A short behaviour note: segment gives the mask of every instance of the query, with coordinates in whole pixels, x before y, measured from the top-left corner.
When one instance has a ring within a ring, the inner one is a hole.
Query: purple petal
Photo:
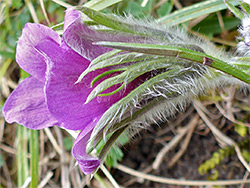
[[[100,162],[97,158],[87,155],[86,151],[86,147],[92,131],[95,125],[100,118],[100,117],[92,121],[86,128],[82,130],[76,139],[73,146],[72,153],[75,158],[77,161],[81,170],[82,170],[84,174],[89,174],[95,170],[97,169],[100,164]]]
[[[47,39],[53,40],[59,44],[61,40],[60,36],[55,32],[51,29],[43,25],[39,24],[37,24],[27,23],[24,28],[22,32],[22,34],[18,41],[16,52],[16,58],[17,62],[21,68],[33,76],[40,80],[44,81],[45,79],[46,64],[42,55],[39,54],[35,48],[35,46],[44,40]]]
[[[114,34],[105,32],[101,32],[93,30],[88,27],[83,23],[81,13],[73,9],[68,9],[65,16],[65,22],[68,23],[66,29],[64,30],[63,39],[70,48],[71,48],[84,57],[90,60],[94,59],[98,56],[102,54],[111,50],[110,48],[103,47],[101,46],[93,45],[93,42],[103,41],[118,42],[132,42],[130,43],[137,42],[146,42],[147,40],[153,42],[148,38],[135,36],[128,34],[124,33],[118,34]]]
[[[51,116],[49,112],[45,101],[44,90],[44,84],[40,81],[33,77],[29,77],[22,82],[12,93],[7,100],[3,108],[3,113],[7,122],[10,123],[16,122],[27,127],[31,129],[41,129],[52,126],[58,122]]]
[[[74,50],[84,57],[89,60],[93,60],[94,59],[98,56],[104,53],[109,51],[110,50],[104,47],[98,46],[92,44],[95,40],[97,34],[95,31],[91,30],[82,23],[82,17],[80,12],[74,9],[68,9],[66,12],[65,18],[66,26],[64,29],[63,38],[66,43]],[[87,36],[91,36],[90,38]]]
[[[63,47],[63,48],[56,43],[50,40],[48,40],[36,47],[47,59],[48,66],[47,75],[46,90],[46,94],[47,102],[49,110],[54,117],[59,121],[64,123],[63,127],[67,129],[76,130],[82,129],[91,122],[98,116],[104,113],[113,103],[118,101],[123,95],[119,93],[111,96],[112,97],[105,97],[97,98],[93,100],[88,104],[84,104],[89,94],[92,90],[90,87],[90,83],[94,77],[101,73],[104,70],[99,70],[91,73],[86,76],[81,83],[75,84],[79,76],[89,65],[89,61],[84,58],[69,48]]]
[[[80,12],[73,8],[68,8],[65,12],[64,28],[64,31],[67,30],[68,27],[77,20],[81,18],[82,16],[82,14]]]

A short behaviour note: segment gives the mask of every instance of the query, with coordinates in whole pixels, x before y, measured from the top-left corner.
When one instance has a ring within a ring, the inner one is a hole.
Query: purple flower
[[[96,98],[87,104],[85,104],[86,98],[92,90],[90,83],[95,77],[107,69],[101,69],[90,73],[79,83],[75,83],[82,72],[88,67],[91,60],[111,49],[98,46],[92,44],[98,37],[98,33],[87,28],[83,24],[79,25],[81,21],[81,15],[78,11],[70,9],[66,12],[63,36],[62,38],[53,30],[45,26],[38,24],[27,23],[17,44],[16,60],[20,67],[31,75],[31,76],[21,82],[8,98],[3,108],[3,113],[7,122],[10,123],[16,122],[31,129],[41,129],[55,125],[70,130],[81,130],[73,146],[72,152],[82,170],[86,175],[92,172],[99,166],[100,162],[97,158],[90,156],[86,154],[86,146],[95,125],[107,109],[127,94],[136,86],[135,82],[128,85],[126,89],[111,96]],[[67,46],[64,40],[68,40],[79,42],[77,52]],[[72,36],[68,29],[72,29],[81,30],[81,38],[74,33]],[[120,41],[127,41],[126,36]],[[112,90],[119,86],[108,89],[107,91]],[[99,39],[103,36],[99,35]]]
[[[210,47],[208,43],[194,37],[190,37],[187,33],[179,29],[160,26],[155,23],[143,22],[128,18],[127,21],[115,16],[108,17],[112,27],[108,24],[104,26],[86,26],[79,11],[69,8],[66,13],[62,38],[53,30],[40,24],[26,24],[18,43],[16,59],[19,66],[31,75],[21,83],[6,101],[3,111],[7,122],[11,123],[16,122],[32,129],[41,129],[56,125],[65,129],[81,131],[75,141],[73,147],[72,152],[82,171],[86,174],[93,172],[99,165],[106,155],[108,150],[119,136],[129,128],[143,127],[164,120],[176,110],[183,109],[187,101],[202,93],[207,89],[216,87],[225,81],[225,76],[203,65],[198,64],[190,59],[179,57],[179,50],[166,50],[164,55],[160,49],[153,51],[162,53],[143,53],[146,51],[134,51],[129,48],[122,48],[130,51],[120,51],[116,55],[117,50],[106,54],[113,49],[105,47],[102,42],[134,43],[168,45],[193,50],[220,58],[226,56],[222,52]],[[86,150],[99,149],[98,158],[88,155]],[[94,18],[97,13],[85,8]],[[94,90],[91,87],[92,80],[98,81],[94,83]],[[99,61],[95,60],[90,66],[90,61],[98,57]],[[105,97],[95,97],[99,94],[106,95]],[[112,23],[117,19],[118,26]],[[103,147],[102,140],[106,141]]]

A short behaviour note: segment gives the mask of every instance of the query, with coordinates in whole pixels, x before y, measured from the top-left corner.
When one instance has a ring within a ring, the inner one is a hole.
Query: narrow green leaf
[[[127,126],[120,128],[119,130],[115,131],[105,144],[102,149],[99,155],[100,160],[103,161],[106,156],[108,151],[109,151],[109,149],[116,141],[121,134],[126,130]]]
[[[201,2],[200,2],[176,11],[170,14],[159,19],[157,20],[168,26],[172,26],[180,24],[204,15],[219,11],[227,8],[228,7],[224,4],[223,0],[209,0]],[[234,6],[238,5],[241,3],[237,0],[228,0],[228,2]]]
[[[115,4],[122,1],[123,0],[92,0],[84,4],[84,6],[90,8],[94,10],[99,11],[105,8]]]
[[[4,163],[4,160],[2,154],[0,152],[0,167],[1,169]]]
[[[126,105],[127,109],[129,106],[133,105],[133,99],[137,98],[139,101],[143,98],[142,93],[144,93],[146,89],[150,88],[156,84],[157,83],[159,83],[159,80],[166,80],[172,77],[177,75],[178,69],[173,69],[160,74],[154,77],[143,83],[133,90],[125,97],[121,99],[121,100],[114,104],[106,111],[98,122],[93,131],[92,134],[91,138],[95,137],[101,129],[103,129],[106,125],[110,123],[115,116],[116,115],[120,113],[121,113],[122,110],[124,111],[125,109],[121,109],[124,107],[125,108]],[[178,74],[184,74],[184,72],[182,72]]]
[[[234,15],[240,19],[242,19],[244,16],[244,14],[237,8],[236,7],[226,0],[224,0],[225,3],[229,9]]]
[[[158,17],[162,17],[169,14],[172,10],[173,8],[173,4],[171,2],[167,1],[162,5],[161,5],[159,9],[157,9],[157,13]]]
[[[69,137],[64,137],[63,140],[64,147],[67,151],[71,151],[72,147],[74,143],[74,138],[73,140],[72,136],[67,136]]]
[[[124,87],[131,82],[136,78],[144,74],[153,70],[170,67],[170,66],[174,66],[174,62],[172,63],[173,62],[168,63],[169,59],[168,59],[164,57],[158,57],[160,58],[149,61],[144,61],[136,63],[126,67],[127,70],[120,74],[116,76],[107,79],[102,82],[95,87],[92,91],[87,98],[86,103],[90,102],[93,99],[97,96],[105,96],[113,94],[119,91]],[[106,94],[98,95],[102,92],[115,85],[119,84],[120,83],[124,83],[118,89],[113,92]]]
[[[142,61],[145,60],[153,59],[154,57],[151,55],[134,53],[130,53],[122,54],[112,57],[111,56],[111,54],[109,54],[105,53],[104,55],[103,53],[103,57],[98,56],[97,58],[92,61],[93,62],[94,60],[94,65],[92,62],[89,67],[89,68],[84,71],[79,77],[77,81],[78,82],[80,82],[83,78],[85,76],[89,73],[96,70],[108,67],[117,65],[121,65],[125,63]],[[115,72],[122,71],[125,69],[123,68],[119,68],[121,69],[117,69],[117,71],[112,71]],[[101,78],[104,76],[100,77]],[[110,58],[108,58],[109,56]],[[105,75],[107,75],[106,73]],[[96,60],[97,59],[99,60]]]
[[[103,179],[97,172],[96,174],[95,172],[94,177],[98,182],[101,182],[99,183],[103,186],[102,187],[106,188],[110,188],[109,187]]]
[[[242,2],[244,3],[241,3],[242,8],[246,11],[247,14],[250,14],[250,5],[246,3]]]
[[[17,171],[18,187],[21,187],[24,183],[28,177],[28,168],[29,170],[27,154],[28,146],[28,132],[26,127],[19,125],[18,124],[17,131],[17,144],[18,142],[17,151]]]
[[[14,52],[0,51],[0,56],[2,56],[8,58],[15,59],[15,55]]]
[[[217,34],[219,34],[222,32],[222,28],[220,26],[220,22],[219,24],[218,17],[216,16],[212,16],[206,18],[202,21],[193,27],[192,30],[193,30],[206,35],[207,36],[212,37]],[[223,17],[223,21],[225,30],[230,31],[228,30],[236,29],[240,24],[240,20],[235,17]]]
[[[16,1],[12,1],[12,6],[14,9],[18,9],[22,7],[23,5],[23,4],[22,0],[14,0]]]
[[[30,166],[31,182],[30,186],[33,187],[37,187],[39,182],[39,137],[38,130],[30,130],[30,135],[31,133],[30,140],[30,145],[31,159]]]
[[[124,71],[124,69],[114,69],[104,72],[101,74],[97,76],[93,79],[91,83],[91,87],[93,87],[94,84],[102,78],[110,74],[117,72]]]
[[[118,50],[114,49],[115,50],[110,51],[99,56],[92,61],[90,65],[96,64],[100,62],[101,61],[105,60],[121,52],[122,52],[122,50]]]
[[[7,0],[4,1],[5,5],[5,22],[7,32],[8,31],[11,29],[11,25],[9,11],[9,7],[10,9],[9,5],[9,1]]]
[[[64,22],[60,22],[62,23],[59,23],[55,25],[52,26],[51,29],[56,30],[63,30]]]
[[[122,85],[115,90],[111,92],[107,93],[100,94],[97,96],[109,96],[114,94],[118,92],[123,89],[126,85],[124,82]]]
[[[11,64],[12,63],[12,59],[10,58],[8,59],[4,62],[0,68],[0,81],[1,79],[5,74],[8,68]]]
[[[213,57],[201,52],[199,52],[192,50],[174,46],[168,45],[143,44],[133,43],[125,43],[105,42],[98,42],[95,44],[111,48],[119,49],[128,51],[132,52],[136,52],[150,54],[168,56],[170,56],[182,59],[190,60],[190,61],[206,65],[226,73],[246,83],[250,84],[250,75],[246,73],[238,67],[234,66],[233,65]]]
[[[237,56],[236,61],[231,62],[232,64],[236,66],[241,68],[244,72],[249,73],[250,73],[250,62],[249,64],[250,60],[250,57],[238,57]]]

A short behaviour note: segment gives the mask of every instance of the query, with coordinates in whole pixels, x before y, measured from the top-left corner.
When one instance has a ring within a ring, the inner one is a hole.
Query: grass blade
[[[227,5],[229,10],[237,17],[240,19],[243,19],[244,15],[242,12],[230,3],[228,1],[224,0],[225,4]]]
[[[177,25],[196,18],[200,16],[223,10],[227,8],[227,6],[225,5],[223,0],[210,0],[202,2],[201,2],[184,8],[180,10],[178,10],[174,12],[173,13],[163,17],[158,20],[159,21],[168,26],[172,26]],[[236,0],[228,0],[227,2],[234,6],[236,6],[240,4],[240,2]]]
[[[90,8],[94,10],[99,11],[105,8],[115,4],[122,1],[123,0],[92,0],[84,4],[84,6]]]
[[[38,186],[39,178],[39,159],[39,139],[38,130],[30,130],[30,135],[31,133],[30,140],[30,144],[31,158],[30,165],[31,183],[31,187],[36,187]]]
[[[28,168],[29,170],[27,154],[28,146],[28,139],[27,141],[28,136],[28,132],[26,127],[19,125],[18,124],[17,131],[17,138],[18,142],[17,149],[17,173],[18,183],[18,187],[21,187],[25,182],[28,177]]]
[[[0,81],[5,74],[8,68],[11,64],[12,63],[12,59],[10,58],[8,58],[2,65],[0,68]]]

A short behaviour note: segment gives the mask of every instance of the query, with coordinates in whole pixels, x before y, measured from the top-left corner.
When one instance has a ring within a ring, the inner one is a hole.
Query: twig
[[[236,153],[239,159],[246,169],[250,172],[250,167],[248,163],[246,162],[241,153],[240,149],[237,144],[234,145]]]
[[[160,0],[157,4],[152,7],[152,11],[153,11],[158,8],[166,2],[169,0]]]
[[[55,149],[59,155],[63,155],[61,154],[63,153],[60,147],[56,141],[54,137],[49,128],[45,128],[44,130],[52,144]]]
[[[31,177],[29,176],[21,187],[21,188],[25,188],[29,186],[27,185],[29,185],[31,181]]]
[[[44,179],[43,177],[43,179],[40,183],[37,188],[43,188],[51,178],[53,175],[53,174],[51,171],[47,173],[45,177]]]
[[[128,187],[129,186],[135,182],[138,182],[139,178],[141,181],[141,178],[136,177],[132,178],[128,178],[130,179],[123,184],[124,187]],[[148,173],[152,171],[152,167],[150,166],[148,166],[148,167],[142,170],[141,172],[146,173]]]
[[[177,0],[173,0],[173,2],[176,8],[178,9],[182,9],[183,7],[179,1]]]
[[[193,125],[194,118],[192,119],[191,119],[189,123],[185,127],[181,129],[177,135],[165,146],[161,149],[161,150],[157,155],[152,165],[153,170],[154,169],[158,169],[163,160],[165,155],[174,147],[175,147],[184,136],[187,132]]]
[[[190,21],[188,24],[188,27],[190,31],[191,29],[192,28],[203,20],[207,17],[209,16],[209,14],[205,14],[205,15],[199,17],[195,19]]]
[[[66,8],[71,7],[73,6],[60,0],[51,0],[58,4]]]
[[[10,153],[16,155],[17,152],[16,149],[13,148],[5,145],[4,144],[0,144],[0,148],[8,153]]]
[[[100,165],[100,168],[102,171],[106,176],[115,188],[120,188],[120,187],[116,181],[105,167],[104,165]]]
[[[3,170],[5,174],[5,177],[7,181],[7,186],[8,188],[12,188],[13,186],[12,185],[11,176],[7,165],[5,161],[4,160],[3,166]]]
[[[80,174],[78,172],[78,168],[74,168],[75,166],[75,161],[74,157],[71,157],[70,162],[70,168],[69,166],[70,170],[70,174],[72,185],[72,187],[78,188],[82,188],[81,187],[80,184],[81,186]]]
[[[68,130],[70,129],[63,129],[66,131],[75,139],[76,139],[78,135],[78,131]]]
[[[160,132],[157,132],[157,136],[159,136],[159,137],[165,134],[181,123],[183,121],[193,113],[194,109],[193,107],[190,107],[185,113],[180,115],[179,113],[178,117],[177,117],[174,122],[171,122],[171,126],[167,126],[164,130],[163,128]]]
[[[142,7],[145,7],[147,4],[149,0],[143,0],[141,4]]]
[[[70,188],[69,174],[68,167],[66,164],[68,162],[67,158],[65,150],[64,152],[63,137],[61,131],[58,127],[54,126],[54,129],[56,133],[59,145],[62,151],[62,154],[60,155],[61,171],[61,181],[62,187],[69,188]]]
[[[7,80],[8,81],[6,78],[7,77],[2,77],[4,78],[0,78],[0,89],[3,96],[7,98],[10,94],[10,88],[8,86]],[[4,118],[2,118],[2,121],[0,118],[0,123],[1,125],[4,124]],[[1,130],[0,129],[0,134],[1,134]],[[0,141],[1,139],[1,135],[0,136]],[[1,118],[1,113],[0,116]]]
[[[224,34],[224,35],[228,33],[226,29],[225,30],[225,25],[223,21],[223,19],[221,13],[222,12],[216,12],[218,18],[219,24],[223,34]]]
[[[35,10],[30,0],[25,0],[25,2],[27,5],[33,20],[35,23],[39,23],[39,21]]]
[[[186,137],[180,149],[177,153],[169,163],[169,168],[172,168],[174,165],[180,158],[183,154],[187,148],[192,136],[194,130],[196,126],[199,119],[199,115],[197,113],[196,116],[191,120],[190,124],[193,125],[189,128],[189,132],[188,132]]]
[[[132,169],[123,165],[117,163],[116,168],[119,169],[119,170],[131,175],[141,178],[151,181],[166,184],[178,185],[193,186],[205,186],[222,185],[220,186],[227,185],[237,185],[243,183],[245,183],[250,184],[250,179],[244,180],[236,180],[238,179],[232,180],[224,180],[210,181],[206,181],[190,180],[176,179],[161,177],[153,175],[143,173]]]
[[[246,180],[250,173],[249,171],[246,171],[245,175],[244,175],[243,179]],[[240,188],[244,188],[244,184],[245,185],[243,182],[240,186]]]
[[[215,104],[217,108],[224,117],[236,124],[242,124],[243,122],[241,122],[237,120],[232,116],[234,115],[231,115],[231,116],[227,114],[225,110],[220,106],[218,102],[215,102]],[[250,127],[250,124],[248,123],[244,123],[244,125],[244,126],[249,127]]]
[[[40,0],[41,8],[47,22],[49,26],[51,25],[50,21],[49,21],[47,13],[45,9],[44,2],[43,0]]]
[[[194,100],[193,103],[195,108],[197,112],[203,120],[205,123],[216,137],[219,139],[220,143],[225,145],[225,144],[229,146],[233,146],[235,143],[232,139],[223,134],[220,130],[216,128],[213,124],[208,118],[205,114],[200,108],[199,106],[202,106],[201,102],[196,100]]]
[[[203,105],[198,101],[193,101],[194,106],[200,116],[213,133],[215,135],[223,142],[230,146],[233,146],[235,149],[237,155],[239,159],[246,169],[250,172],[250,167],[245,160],[242,155],[238,146],[236,142],[224,134],[211,123],[207,117],[204,112],[202,112],[198,105]]]

